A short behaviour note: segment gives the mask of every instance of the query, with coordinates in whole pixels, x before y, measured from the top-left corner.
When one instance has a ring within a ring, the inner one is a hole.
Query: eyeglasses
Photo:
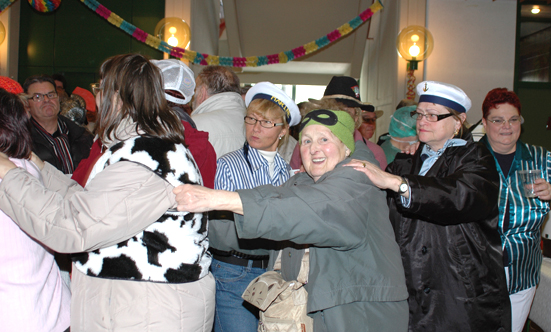
[[[513,117],[508,120],[502,119],[504,118],[499,118],[491,120],[487,120],[497,126],[502,126],[506,124],[504,123],[508,123],[510,126],[514,126],[522,124],[522,119],[519,117]]]
[[[50,100],[58,98],[58,94],[56,91],[52,91],[44,94],[36,93],[30,96],[30,100],[31,99],[35,102],[41,102],[43,101],[45,96]]]
[[[375,124],[376,122],[376,118],[362,118],[362,121],[365,123],[371,124]]]
[[[427,121],[432,122],[436,122],[444,119],[454,115],[452,113],[442,114],[428,114],[430,113],[425,114],[420,112],[414,111],[410,113],[411,117],[417,121],[421,121],[422,118],[425,117]]]
[[[100,87],[100,83],[93,83],[89,86],[91,86],[93,94],[94,94],[95,97],[103,88]]]
[[[285,124],[283,123],[275,123],[271,121],[265,120],[259,120],[255,118],[247,116],[245,116],[244,119],[245,123],[251,125],[255,125],[258,121],[262,127],[267,128],[272,128],[276,126],[282,126]]]

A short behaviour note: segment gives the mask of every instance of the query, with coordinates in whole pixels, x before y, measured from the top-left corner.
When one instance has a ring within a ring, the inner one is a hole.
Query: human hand
[[[209,198],[209,194],[215,190],[213,190],[202,186],[196,185],[185,184],[174,188],[172,192],[176,195],[175,199],[177,204],[178,211],[199,212],[203,212],[212,210],[209,206],[210,199]]]
[[[44,162],[33,152],[31,154],[31,161],[40,169],[38,170],[42,170],[44,166]]]
[[[415,154],[415,153],[418,148],[420,144],[420,142],[416,142],[416,143],[409,145],[406,149],[401,151],[403,153],[412,155]]]
[[[355,159],[351,159],[353,160],[343,166],[353,167],[354,169],[364,173],[372,181],[374,185],[381,189],[389,189],[393,190],[397,192],[401,183],[401,178],[398,176],[389,173],[382,170],[376,165],[369,162]]]
[[[1,152],[0,153],[0,178],[2,178],[3,179],[8,171],[14,168],[16,168],[16,165],[12,162],[9,159],[7,155]]]
[[[185,185],[181,185],[173,189],[173,193],[177,196],[175,198],[178,211],[203,212],[214,210],[226,210],[241,214],[243,213],[243,207],[240,196],[237,192],[210,189],[202,186],[186,184]]]
[[[533,188],[534,186],[534,192],[540,200],[542,200],[546,201],[551,200],[551,184],[543,179],[544,178],[538,178],[540,179],[536,179]]]

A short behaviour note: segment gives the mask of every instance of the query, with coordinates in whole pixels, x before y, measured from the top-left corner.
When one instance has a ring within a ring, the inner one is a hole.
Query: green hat
[[[348,112],[335,110],[317,109],[319,110],[314,110],[306,114],[302,120],[300,128],[299,141],[301,140],[302,130],[306,127],[312,125],[321,125],[327,127],[335,136],[341,140],[350,151],[350,153],[353,153],[355,149],[354,133],[355,127],[354,121]]]
[[[416,111],[417,107],[416,105],[399,108],[391,117],[389,127],[389,134],[391,137],[400,138],[408,137],[417,135],[416,130],[416,120],[411,116],[411,112]]]

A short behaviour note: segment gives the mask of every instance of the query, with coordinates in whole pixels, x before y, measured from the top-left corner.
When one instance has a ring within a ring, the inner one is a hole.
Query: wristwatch
[[[402,195],[408,191],[409,187],[407,180],[405,178],[401,178],[402,180],[401,184],[399,186],[398,194]]]

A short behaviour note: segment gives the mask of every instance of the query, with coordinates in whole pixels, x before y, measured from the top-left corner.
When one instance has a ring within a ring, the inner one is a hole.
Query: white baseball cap
[[[432,81],[423,81],[417,85],[416,91],[419,96],[419,102],[428,102],[446,106],[460,113],[464,113],[468,112],[472,105],[471,101],[464,91],[456,86],[440,82]]]
[[[164,90],[170,90],[179,92],[183,97],[183,99],[175,97],[165,92],[166,99],[174,103],[183,105],[188,103],[191,101],[194,94],[195,85],[194,72],[184,63],[177,59],[167,59],[163,60],[152,60],[150,61],[161,70],[163,78]]]
[[[301,115],[298,107],[294,101],[284,92],[272,83],[268,82],[259,82],[249,89],[245,97],[245,103],[247,108],[251,102],[256,99],[266,99],[272,101],[282,109],[286,116],[286,120],[289,126],[297,125],[301,120]]]

